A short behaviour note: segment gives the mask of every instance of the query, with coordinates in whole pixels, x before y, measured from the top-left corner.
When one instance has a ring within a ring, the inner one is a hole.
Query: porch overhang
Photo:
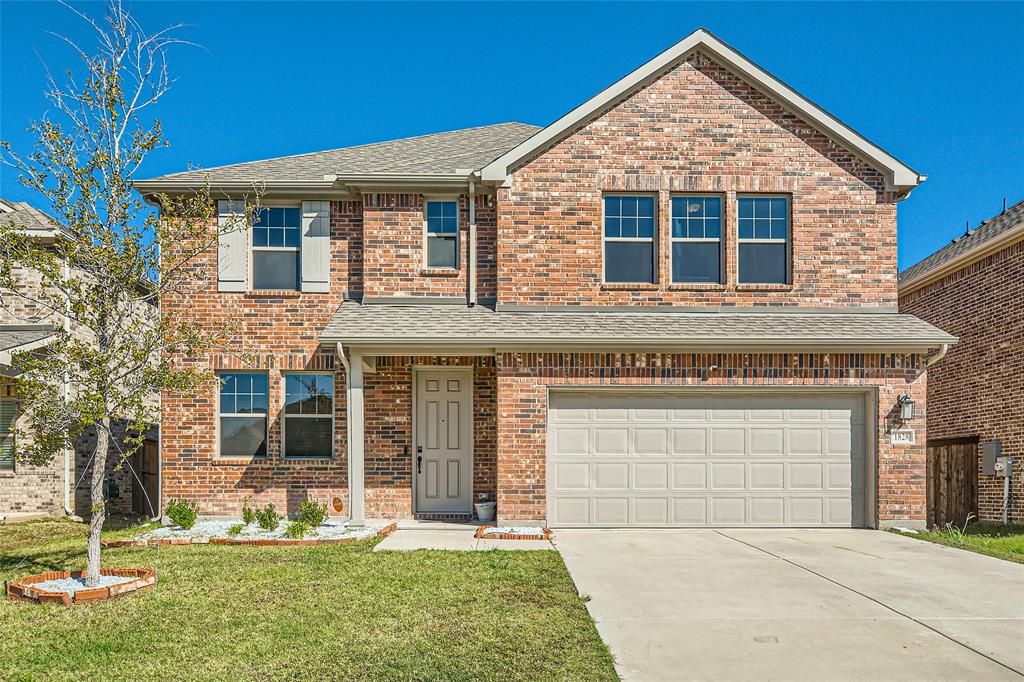
[[[50,325],[0,325],[0,375],[11,376],[17,374],[12,367],[15,353],[28,352],[42,348],[49,344],[52,339],[54,328]]]
[[[373,355],[444,354],[483,354],[506,351],[573,350],[587,352],[641,351],[658,352],[886,352],[924,353],[958,341],[954,337],[913,316],[894,312],[860,311],[853,309],[819,312],[804,312],[747,310],[731,312],[656,312],[496,311],[482,306],[370,305],[348,302],[341,305],[319,338],[325,344],[341,343]]]

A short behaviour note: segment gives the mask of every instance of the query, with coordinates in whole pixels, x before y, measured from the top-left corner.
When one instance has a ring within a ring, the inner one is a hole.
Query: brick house
[[[206,515],[237,515],[246,495],[293,511],[303,499],[336,500],[340,512],[357,522],[371,517],[468,517],[480,495],[497,501],[498,522],[568,526],[837,526],[922,525],[924,521],[924,401],[928,360],[954,337],[897,310],[896,205],[924,178],[701,29],[545,128],[509,123],[153,178],[136,184],[142,194],[187,191],[206,184],[221,195],[220,222],[235,221],[252,186],[264,187],[263,210],[247,230],[231,232],[197,266],[211,283],[200,295],[164,299],[163,312],[238,323],[256,358],[210,354],[220,378],[199,395],[163,396],[162,469],[165,496],[197,499]],[[890,430],[915,430],[916,442],[890,444]],[[901,398],[920,407],[908,424],[900,419]]]
[[[19,443],[15,436],[16,426],[27,431],[28,420],[18,410],[16,384],[18,372],[15,356],[21,352],[45,352],[56,328],[66,325],[76,336],[85,333],[61,313],[39,308],[36,296],[45,285],[39,272],[15,266],[14,285],[11,289],[0,288],[0,517],[73,514],[84,515],[89,513],[88,482],[78,485],[89,463],[95,444],[95,430],[89,430],[76,441],[75,445],[43,465],[34,465],[18,459]],[[26,202],[16,202],[0,197],[0,223],[26,231],[45,245],[63,237],[68,232],[51,217]],[[119,467],[117,457],[111,457],[108,465],[107,478],[108,510],[119,513],[149,513],[140,488],[128,467]],[[136,460],[148,458],[151,464],[146,468],[140,460],[136,464],[152,496],[157,496],[156,433],[154,428],[151,442],[147,442],[145,450]],[[127,422],[115,420],[112,425],[117,438],[123,437]],[[84,276],[82,270],[73,263],[66,266],[67,275]],[[155,315],[154,306],[148,306],[143,314]],[[65,382],[62,391],[73,391],[74,387]]]
[[[975,487],[964,495],[977,503],[974,511],[982,521],[1001,522],[1004,509],[1004,478],[982,473],[982,449],[985,443],[1000,440],[1003,454],[1014,459],[1008,519],[1024,524],[1024,331],[1024,202],[1020,202],[971,230],[900,274],[899,286],[899,309],[958,335],[960,342],[930,370],[927,403],[927,423],[929,447],[956,442],[967,449],[968,465],[976,469],[963,483]]]

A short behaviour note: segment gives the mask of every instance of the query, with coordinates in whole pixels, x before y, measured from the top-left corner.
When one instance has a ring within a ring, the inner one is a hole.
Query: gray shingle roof
[[[921,261],[900,273],[898,282],[901,286],[951,262],[980,246],[1019,226],[1024,225],[1024,201],[1021,201],[995,217],[983,222],[979,227],[960,237]]]
[[[0,351],[4,351],[16,348],[20,346],[44,339],[53,334],[53,328],[48,325],[0,325]]]
[[[47,232],[63,229],[46,214],[25,202],[15,202],[0,197],[0,202],[13,209],[10,213],[0,208],[0,224],[12,224],[15,228],[36,231]]]
[[[956,338],[913,316],[895,313],[748,313],[598,312],[497,312],[481,306],[433,305],[364,305],[348,302],[341,305],[321,335],[321,342],[411,345],[443,345],[462,344],[523,346],[561,344],[583,347],[608,343],[626,346],[761,347],[810,346],[840,348],[926,348],[956,342]]]
[[[324,175],[365,174],[454,174],[458,168],[477,170],[534,134],[540,128],[527,124],[511,122],[304,154],[242,163],[160,176],[143,182],[166,180],[193,180],[201,182],[208,178],[213,185],[222,182],[297,181],[321,181]]]

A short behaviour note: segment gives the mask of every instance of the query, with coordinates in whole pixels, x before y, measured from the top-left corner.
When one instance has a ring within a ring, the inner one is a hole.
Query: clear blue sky
[[[134,13],[150,31],[181,21],[190,25],[181,35],[206,49],[180,48],[173,53],[172,67],[179,80],[158,111],[173,147],[152,156],[144,175],[244,161],[505,121],[545,125],[695,29],[704,26],[765,68],[930,179],[899,207],[900,267],[907,267],[963,232],[965,220],[974,224],[1000,211],[1004,195],[1012,205],[1024,195],[1024,3],[679,3],[675,4],[331,3],[135,2]],[[83,35],[82,22],[56,3],[0,1],[0,136],[23,150],[30,141],[23,129],[44,110],[42,57],[56,73],[70,66],[72,54],[47,32]],[[32,200],[8,169],[1,170],[0,193],[10,198]],[[101,3],[76,3],[89,13],[102,13]]]

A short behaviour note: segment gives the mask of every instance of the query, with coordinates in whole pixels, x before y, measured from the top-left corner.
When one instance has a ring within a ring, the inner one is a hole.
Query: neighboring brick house
[[[14,432],[16,424],[26,431],[28,421],[17,409],[15,354],[22,352],[44,352],[52,339],[54,329],[68,324],[74,333],[75,327],[64,315],[40,309],[32,297],[44,285],[39,273],[16,266],[16,286],[11,290],[0,289],[0,516],[11,517],[30,515],[89,514],[88,481],[78,485],[88,463],[95,443],[95,432],[90,430],[77,439],[73,453],[70,449],[43,465],[33,465],[17,459],[18,445]],[[0,197],[0,223],[9,224],[15,229],[28,231],[42,243],[51,243],[67,234],[51,217],[25,202],[15,202]],[[112,456],[108,466],[107,487],[110,511],[125,513],[143,510],[134,477],[127,467],[118,467],[118,459]],[[113,427],[118,434],[124,434],[125,422],[115,420]],[[155,495],[157,470],[154,466],[149,486]],[[147,446],[155,461],[156,435],[154,430],[152,444]],[[72,263],[67,272],[82,274]],[[73,386],[65,385],[62,390],[73,391]]]
[[[545,128],[511,123],[163,176],[135,184],[144,195],[188,191],[207,184],[217,193],[222,224],[238,219],[243,196],[259,185],[266,209],[249,229],[222,235],[219,248],[196,264],[211,282],[202,294],[164,299],[164,315],[197,314],[212,325],[234,320],[256,359],[225,353],[206,358],[222,376],[197,395],[163,395],[162,468],[165,496],[197,499],[205,514],[237,515],[246,495],[291,511],[305,498],[338,499],[342,513],[357,522],[370,517],[468,517],[479,494],[496,498],[499,521],[558,526],[835,526],[924,525],[925,370],[929,357],[955,338],[897,309],[896,204],[925,179],[701,29]],[[900,421],[900,397],[921,406],[909,424]],[[889,444],[896,427],[918,433],[914,444]]]
[[[976,442],[977,515],[984,521],[1001,522],[1004,508],[1004,478],[982,474],[982,449],[986,442],[1001,440],[1002,454],[1014,460],[1008,516],[1012,522],[1024,523],[1024,200],[983,223],[900,274],[900,309],[956,334],[961,341],[929,371],[927,422],[929,443],[968,439]]]

